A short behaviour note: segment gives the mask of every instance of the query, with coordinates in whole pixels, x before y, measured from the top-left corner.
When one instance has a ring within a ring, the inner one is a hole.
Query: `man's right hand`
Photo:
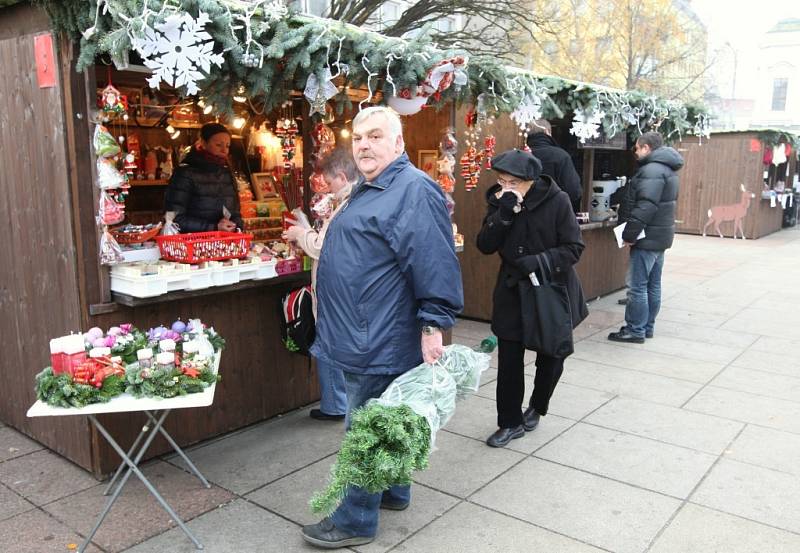
[[[499,206],[498,210],[501,220],[507,222],[511,222],[514,216],[514,209],[519,203],[517,194],[507,190],[498,200]]]

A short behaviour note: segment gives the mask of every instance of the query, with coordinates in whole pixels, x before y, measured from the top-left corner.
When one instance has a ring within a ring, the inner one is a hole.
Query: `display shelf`
[[[151,128],[156,128],[160,127],[159,123],[161,118],[133,117],[132,115],[127,122],[128,127]],[[168,118],[163,126],[170,125],[177,129],[200,129],[204,123],[196,122],[181,121]]]
[[[131,179],[128,183],[131,187],[148,186],[165,186],[169,184],[169,181],[165,179],[145,180]]]

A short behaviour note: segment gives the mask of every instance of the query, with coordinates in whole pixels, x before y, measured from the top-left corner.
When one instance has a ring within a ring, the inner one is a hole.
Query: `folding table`
[[[164,509],[193,543],[197,549],[204,549],[202,545],[157,490],[140,470],[138,465],[157,434],[161,434],[207,489],[211,487],[205,478],[163,427],[164,421],[173,409],[207,407],[213,404],[214,395],[216,384],[212,384],[202,392],[171,398],[158,399],[152,398],[136,398],[128,394],[123,394],[106,403],[92,404],[82,408],[71,408],[53,407],[39,400],[28,410],[27,417],[62,416],[86,415],[101,434],[121,457],[122,462],[106,488],[103,495],[111,495],[92,529],[79,549],[80,553],[86,549],[132,474],[136,475]],[[111,413],[145,412],[147,420],[136,439],[128,451],[124,451],[97,419],[96,415]],[[220,354],[217,353],[214,360],[214,373],[218,370]]]

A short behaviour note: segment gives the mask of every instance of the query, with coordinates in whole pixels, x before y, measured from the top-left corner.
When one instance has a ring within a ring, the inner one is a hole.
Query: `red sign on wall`
[[[34,37],[34,49],[37,74],[37,80],[40,88],[48,88],[53,87],[57,84],[55,78],[56,70],[52,37],[50,33],[38,35]]]
[[[761,142],[759,139],[755,138],[751,138],[750,141],[750,152],[760,152],[761,150]]]

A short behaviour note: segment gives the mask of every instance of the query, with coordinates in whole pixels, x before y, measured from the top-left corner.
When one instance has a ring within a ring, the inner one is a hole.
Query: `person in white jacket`
[[[323,247],[325,234],[330,222],[346,204],[353,186],[358,179],[359,175],[351,150],[337,148],[321,160],[317,166],[330,190],[334,207],[330,216],[325,219],[319,231],[298,226],[291,226],[283,234],[284,239],[293,242],[313,259],[312,272],[312,288],[316,292],[316,277],[318,261]],[[317,358],[317,368],[321,391],[320,409],[311,409],[310,417],[320,420],[344,420],[347,406],[344,377],[341,370]],[[314,303],[314,313],[316,318],[316,293]]]

